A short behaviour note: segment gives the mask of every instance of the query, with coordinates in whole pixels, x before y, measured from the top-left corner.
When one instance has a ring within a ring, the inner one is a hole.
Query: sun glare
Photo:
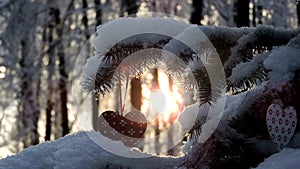
[[[152,92],[150,96],[150,111],[151,113],[149,114],[156,116],[156,117],[159,116],[160,113],[164,112],[167,107],[167,93],[162,91],[163,90],[158,90],[153,92]]]
[[[166,123],[171,122],[176,118],[182,107],[182,102],[183,102],[179,87],[175,84],[172,84],[168,75],[159,69],[157,72],[157,80],[158,84],[155,88],[155,84],[153,87],[153,75],[150,73],[146,73],[144,82],[142,85],[142,97],[143,95],[142,104],[142,112],[147,112],[147,117],[148,121],[152,121],[158,118],[162,120]]]

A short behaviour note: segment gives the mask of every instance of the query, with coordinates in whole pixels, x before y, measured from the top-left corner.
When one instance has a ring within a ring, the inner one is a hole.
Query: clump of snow
[[[40,168],[47,169],[62,169],[71,168],[75,169],[118,168],[131,168],[135,169],[146,168],[152,169],[153,168],[175,168],[183,163],[183,157],[176,158],[167,156],[163,157],[153,156],[139,151],[139,150],[126,147],[120,142],[111,141],[111,148],[114,149],[125,152],[128,154],[139,155],[147,158],[132,158],[122,157],[108,152],[103,149],[92,141],[91,137],[97,138],[108,144],[108,139],[93,131],[89,132],[79,132],[62,138],[55,141],[43,143],[36,146],[29,147],[20,153],[16,155],[0,160],[0,168],[7,169],[14,169],[27,168],[36,169]]]
[[[300,69],[300,59],[299,52],[300,54],[300,49],[295,48],[287,46],[282,46],[272,52],[270,55],[264,62],[265,67],[269,70],[272,70],[269,72],[269,76],[272,81],[287,81],[291,80],[294,76],[295,75],[295,71]]]
[[[273,81],[287,81],[291,80],[294,76],[296,71],[300,69],[300,55],[299,57],[300,49],[300,35],[298,35],[289,42],[288,45],[279,47],[278,49],[274,50],[273,51],[269,57],[265,60],[264,64],[267,69],[271,70],[269,74],[270,79]]]
[[[170,41],[164,48],[164,49],[172,51],[175,55],[179,56],[184,52],[191,52],[190,49],[197,53],[200,53],[202,48],[206,47],[209,49],[213,50],[214,49],[212,44],[209,42],[207,37],[198,27],[198,26],[193,25],[186,28]],[[190,50],[189,50],[185,49],[187,46]]]
[[[264,84],[260,86],[255,86],[252,90],[238,94],[239,95],[225,95],[223,99],[225,101],[225,105],[224,109],[220,110],[223,113],[220,113],[220,118],[227,120],[234,118],[240,114],[237,114],[243,112],[248,109],[257,98],[257,95],[262,92],[264,88],[263,89]],[[199,122],[201,126],[202,125],[217,116],[210,115],[208,114],[211,110],[213,113],[213,104],[212,106],[207,103],[203,104],[199,103],[196,103],[186,107],[179,115],[177,120],[178,120],[181,126],[182,131],[185,132],[190,130],[196,122]],[[238,110],[240,111],[235,111]]]
[[[87,63],[83,66],[82,70],[82,74],[81,75],[82,79],[80,84],[83,89],[83,90],[88,91],[94,91],[95,89],[95,80],[97,72],[99,66],[104,66],[104,63],[106,62],[102,62],[102,58],[98,56],[93,56],[87,60]]]
[[[200,105],[200,103],[196,103],[186,107],[179,115],[177,120],[178,120],[181,126],[182,131],[184,131],[185,132],[190,130],[196,122],[200,122],[200,124],[203,124],[205,122],[209,112],[210,108],[209,104],[204,104]]]
[[[254,74],[256,73],[259,68],[263,63],[264,61],[268,56],[268,54],[262,54],[259,56],[253,57],[253,59],[249,62],[242,62],[237,65],[237,66],[232,69],[232,73],[230,77],[227,79],[232,83],[236,83],[248,78]]]
[[[255,46],[279,46],[284,45],[290,41],[292,37],[293,38],[298,35],[300,30],[285,30],[280,28],[274,29],[273,27],[267,26],[259,26],[249,30],[251,31],[239,38],[237,45],[231,49],[231,54],[228,59],[225,63],[224,67],[227,68],[233,67],[237,64],[243,61],[243,57],[250,54],[252,48],[253,50]]]
[[[299,161],[300,155],[300,149],[284,149],[278,153],[274,154],[268,158],[255,169],[294,169],[299,168],[300,164],[300,159]]]
[[[174,37],[181,32],[186,28],[189,27],[189,24],[182,22],[177,21],[173,19],[168,19],[160,17],[146,18],[132,18],[122,18],[116,19],[108,23],[97,28],[97,32],[98,36],[94,39],[94,45],[96,49],[96,55],[100,54],[101,55],[105,54],[109,49],[117,43],[127,38],[135,35],[149,33],[165,35],[170,37]],[[134,38],[132,40],[134,43]]]

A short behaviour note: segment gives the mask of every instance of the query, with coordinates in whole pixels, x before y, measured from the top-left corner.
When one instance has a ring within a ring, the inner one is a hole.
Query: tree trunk
[[[62,24],[60,20],[60,13],[59,9],[56,9],[55,12],[55,20],[57,24],[56,29],[57,34],[58,38],[57,40],[58,50],[57,57],[58,55],[59,67],[59,82],[58,87],[59,85],[59,92],[60,104],[61,118],[62,136],[64,136],[68,134],[69,133],[68,118],[67,99],[67,85],[68,75],[65,69],[66,65],[65,58],[64,48],[62,40],[63,36],[63,31]]]
[[[85,28],[84,33],[85,31],[86,45],[86,46],[84,50],[86,50],[87,55],[90,55],[90,45],[89,41],[90,35],[89,29],[88,20],[86,9],[88,8],[88,4],[86,0],[82,0],[83,13],[82,22]],[[99,96],[93,93],[92,93],[91,97],[92,115],[92,123],[93,129],[97,131],[98,112],[98,98]],[[99,0],[94,0],[94,2],[96,10],[95,9],[96,15],[96,26],[100,25],[101,23],[101,1]]]
[[[256,5],[256,12],[257,10],[256,17],[257,19],[254,21],[258,23],[255,24],[257,25],[264,23],[262,21],[262,16],[263,6],[258,2]]]
[[[202,11],[203,13],[203,0],[193,0],[192,5],[192,11],[190,21],[193,24],[201,25],[201,21],[203,18]]]
[[[96,8],[95,12],[96,10],[96,26],[103,24],[102,23],[102,13],[101,4],[101,0],[94,0],[94,3]]]
[[[68,75],[65,70],[65,65],[66,67],[65,61],[63,47],[63,46],[61,43],[58,55],[59,59],[59,71],[60,77],[59,82],[60,96],[62,119],[62,124],[61,122],[62,128],[62,135],[64,136],[68,134],[69,132],[68,122],[68,118],[67,99],[67,83]]]
[[[48,64],[47,68],[48,72],[47,85],[48,83],[47,91],[47,95],[46,112],[46,132],[45,139],[46,141],[50,140],[51,132],[51,126],[52,122],[51,120],[52,116],[51,113],[53,109],[52,93],[53,91],[53,82],[52,77],[54,76],[55,66],[55,55],[54,46],[52,45],[53,41],[52,36],[53,31],[53,27],[49,27],[49,36],[48,34],[49,49],[47,53],[48,53]]]
[[[248,27],[250,25],[249,12],[249,6],[250,0],[237,0],[236,5],[235,3],[236,15],[234,18],[237,27],[244,27],[242,26]]]
[[[97,124],[99,112],[98,111],[99,100],[97,99],[99,99],[99,95],[94,93],[93,93],[91,97],[92,105],[92,113],[93,111],[92,117],[92,121],[93,129],[97,131]],[[102,24],[102,16],[101,1],[99,0],[94,0],[96,16],[96,27]],[[88,50],[91,48],[87,47],[87,51]]]
[[[141,100],[142,97],[141,92],[142,92],[140,79],[134,78],[133,78],[131,82],[131,89],[130,98],[132,105],[137,111],[141,111],[141,103],[142,105]]]
[[[252,15],[252,26],[255,27],[256,27],[256,5],[253,0],[252,4],[253,2]]]
[[[38,96],[39,76],[40,68],[36,62],[38,62],[37,56],[36,45],[35,41],[36,39],[37,15],[30,15],[34,13],[37,8],[34,3],[26,1],[19,1],[14,5],[18,6],[18,15],[24,16],[26,20],[30,20],[23,24],[24,28],[20,38],[19,45],[15,50],[20,49],[19,53],[20,57],[19,64],[20,68],[18,72],[20,80],[20,92],[18,95],[19,101],[19,107],[18,124],[19,134],[23,143],[23,147],[25,148],[39,143],[38,125],[38,121],[40,114],[40,110],[38,100]],[[28,13],[29,10],[32,13]],[[15,17],[20,17],[18,16],[12,16]],[[30,27],[30,29],[27,28]]]
[[[35,46],[33,41],[34,37],[29,37],[30,35],[26,36],[21,42],[21,59],[19,63],[21,70],[21,94],[20,101],[21,99],[20,108],[20,112],[19,117],[22,122],[22,128],[21,130],[25,133],[22,133],[23,144],[24,148],[34,145],[39,143],[38,126],[38,120],[40,115],[37,95],[37,91],[36,87],[37,83],[33,80],[35,76],[31,73],[34,73],[33,68],[34,70],[34,59],[32,59],[32,56],[29,56],[31,52],[31,46]]]
[[[98,120],[99,110],[98,106],[99,104],[99,99],[98,101],[99,96],[98,94],[92,93],[91,97],[92,107],[92,125],[94,130],[97,131],[98,131],[97,124]]]
[[[298,26],[300,26],[300,1],[297,1],[297,16],[298,22]]]
[[[138,7],[139,8],[137,1],[138,2],[137,0],[121,0],[121,6],[120,17],[123,17],[125,12],[127,12],[128,16],[130,15],[131,16],[135,15],[138,11]]]
[[[155,146],[155,152],[158,153],[159,153],[159,150],[158,150],[160,147],[159,137],[157,137],[161,135],[159,135],[160,133],[160,119],[161,118],[157,117],[155,119],[155,125],[154,127],[155,137],[156,135],[154,144]],[[151,87],[153,88],[157,88],[155,89],[159,88],[158,74],[158,70],[156,68],[152,73],[153,77],[152,84],[153,84],[155,85]]]
[[[48,47],[49,49],[47,50],[48,60],[48,64],[47,69],[48,73],[47,82],[48,85],[47,90],[47,96],[48,96],[46,104],[46,129],[45,140],[47,141],[51,139],[52,123],[52,119],[51,121],[52,116],[51,113],[53,110],[53,106],[54,104],[52,99],[53,93],[52,95],[54,87],[53,86],[53,77],[55,73],[55,59],[56,61],[55,52],[55,46],[53,38],[53,30],[56,23],[55,22],[55,9],[51,7],[49,13],[51,21],[48,23],[48,34],[47,38],[48,42]]]
[[[82,8],[83,10],[82,23],[84,25],[85,31],[84,29],[86,39],[88,40],[90,37],[90,33],[88,27],[88,19],[86,9],[87,11],[88,5],[88,4],[86,0],[82,0]]]

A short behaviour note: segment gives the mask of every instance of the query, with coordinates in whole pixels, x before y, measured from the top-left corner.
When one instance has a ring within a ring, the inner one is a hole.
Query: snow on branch
[[[243,36],[247,34],[252,31],[252,28],[238,28],[220,27],[200,26],[200,30],[205,34],[214,46],[216,49],[223,64],[226,61],[231,53],[231,48],[232,48],[236,45],[238,40]]]
[[[268,158],[255,169],[270,169],[270,168],[274,169],[293,168],[298,168],[300,164],[299,158],[300,154],[300,150],[298,149],[293,149],[287,148],[278,153],[275,154]]]
[[[300,70],[300,55],[299,57],[300,49],[300,34],[293,39],[285,46],[280,47],[277,49],[273,50],[273,51],[270,55],[264,62],[266,69],[270,70],[269,74],[269,78],[273,81],[281,81],[285,80],[288,81],[293,80],[294,76],[295,78],[295,73]]]
[[[245,89],[250,88],[255,84],[257,84],[265,79],[266,79],[267,73],[265,69],[263,64],[264,60],[268,57],[269,53],[262,53],[264,54],[259,54],[255,57],[249,62],[242,62],[232,69],[232,73],[230,77],[228,79],[228,86],[232,91],[237,90],[237,88]]]
[[[148,154],[140,152],[139,150],[126,147],[120,142],[110,141],[112,145],[111,148],[123,151],[129,155],[132,154],[147,158],[128,158],[119,156],[108,152],[103,149],[92,141],[89,137],[96,137],[104,142],[109,142],[108,138],[103,137],[98,133],[92,131],[90,132],[80,132],[62,138],[55,141],[43,143],[29,148],[16,155],[8,157],[0,161],[0,168],[10,169],[23,168],[53,168],[62,169],[71,168],[75,169],[118,168],[130,168],[137,169],[142,168],[146,169],[161,168],[174,168],[181,165],[184,160],[183,157],[176,158],[172,157],[164,157],[152,156]]]
[[[95,57],[102,57],[101,61],[105,62],[105,64],[99,63],[97,72],[91,73],[87,73],[83,76],[90,83],[82,82],[84,88],[88,91],[95,91],[103,94],[112,89],[116,80],[114,75],[116,70],[125,59],[132,55],[149,48],[155,48],[159,50],[167,50],[173,53],[180,59],[187,63],[192,60],[194,52],[185,45],[180,42],[180,39],[198,39],[195,37],[184,37],[186,32],[189,28],[187,25],[172,19],[166,19],[158,17],[152,18],[122,18],[115,20],[108,24],[98,27],[98,36],[94,39]],[[219,27],[199,26],[199,30],[203,32],[216,50],[219,57],[224,66],[226,77],[229,77],[227,87],[231,89],[237,88],[248,89],[258,82],[262,81],[267,77],[262,62],[266,59],[269,52],[277,47],[285,45],[294,37],[300,33],[300,29],[292,30],[286,30],[265,26],[259,26],[255,28],[237,28]],[[163,62],[163,58],[159,57],[147,57],[150,55],[157,55],[148,51],[148,53],[140,53],[138,58],[134,61],[125,65],[131,74],[127,74],[121,73],[121,80],[126,81],[127,78],[137,77],[145,70],[155,67],[159,62]],[[176,73],[176,69],[168,66],[169,74]],[[199,42],[200,48],[206,48]],[[198,78],[197,81],[200,82],[202,78]],[[197,77],[197,71],[193,74]],[[125,28],[120,31],[120,27]],[[209,100],[206,96],[204,100]],[[204,53],[207,51],[199,51]],[[202,40],[202,37],[197,38]],[[175,29],[168,29],[171,27]]]
[[[251,60],[255,52],[259,53],[263,53],[265,51],[269,51],[273,49],[273,47],[285,45],[294,37],[300,33],[300,29],[292,30],[284,30],[279,28],[275,28],[266,26],[259,26],[257,27],[252,29],[251,32],[243,36],[238,40],[237,45],[233,48],[231,52],[232,52],[225,64],[225,69],[230,69],[230,70],[236,65],[241,62]],[[252,51],[255,50],[257,51]]]

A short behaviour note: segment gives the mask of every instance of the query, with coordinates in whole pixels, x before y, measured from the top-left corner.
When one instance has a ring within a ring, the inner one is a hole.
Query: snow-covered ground
[[[136,169],[144,168],[142,169],[152,168],[150,169],[159,168],[184,168],[183,164],[185,157],[180,157],[176,158],[164,156],[165,157],[154,156],[143,158],[130,158],[122,157],[109,153],[98,146],[91,140],[89,136],[101,137],[97,132],[79,132],[62,138],[55,141],[43,143],[29,148],[16,155],[0,160],[0,169],[18,169],[22,168],[38,169],[42,168],[45,169],[64,169],[68,168],[79,169],[86,168],[84,169],[121,168],[130,168]],[[255,169],[295,169],[300,167],[300,149],[293,149],[287,148],[273,155],[268,158]],[[114,144],[114,148],[125,151],[129,154],[137,154],[141,156],[147,156],[150,154],[143,153],[135,149],[130,149],[122,145],[122,143],[116,142]],[[105,137],[103,141],[107,141]]]
[[[287,149],[284,149],[278,153],[274,154],[268,158],[257,167],[256,169],[295,169],[299,168],[300,164],[300,149],[291,149],[285,148]]]
[[[128,153],[129,157],[132,154],[147,158],[128,158],[115,155],[106,151],[94,143],[90,138],[91,136],[103,139],[103,141],[107,141],[106,139],[96,132],[91,131],[89,132],[79,132],[62,138],[55,141],[43,143],[26,149],[19,154],[0,160],[0,168],[3,169],[65,169],[87,169],[120,168],[142,169],[167,168],[176,168],[182,164],[184,160],[184,157],[175,158],[167,157],[149,156],[149,154],[143,153],[135,149],[131,149],[118,142],[112,142],[112,148]]]

